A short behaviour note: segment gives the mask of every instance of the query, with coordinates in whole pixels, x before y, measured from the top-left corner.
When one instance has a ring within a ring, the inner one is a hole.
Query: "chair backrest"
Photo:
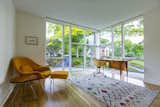
[[[12,62],[14,67],[17,72],[21,73],[21,71],[20,67],[23,65],[28,65],[33,68],[35,68],[39,66],[39,65],[34,62],[34,61],[29,58],[25,57],[16,57],[12,59]]]
[[[106,62],[105,61],[101,61],[96,59],[94,59],[94,62],[97,67],[105,67],[106,66]]]

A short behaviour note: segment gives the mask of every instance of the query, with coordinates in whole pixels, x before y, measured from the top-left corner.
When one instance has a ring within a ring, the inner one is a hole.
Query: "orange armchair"
[[[14,59],[13,57],[12,63],[13,61],[13,65],[16,71],[21,75],[38,75],[40,79],[41,77],[42,79],[48,77],[51,73],[51,71],[49,67],[47,66],[42,66],[36,63],[32,60],[30,58],[24,57],[15,57]]]

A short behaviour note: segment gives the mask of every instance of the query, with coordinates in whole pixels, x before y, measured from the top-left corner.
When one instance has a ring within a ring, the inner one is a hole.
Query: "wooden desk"
[[[109,63],[109,68],[112,68],[120,70],[120,79],[122,79],[122,71],[126,71],[127,73],[127,78],[128,76],[128,60],[124,59],[96,59],[99,61],[104,61]]]

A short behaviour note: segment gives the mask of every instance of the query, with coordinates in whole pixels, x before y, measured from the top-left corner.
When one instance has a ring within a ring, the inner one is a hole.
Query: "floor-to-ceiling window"
[[[64,53],[63,51],[64,55],[64,59],[63,64],[64,62],[64,68],[67,69],[69,68],[69,62],[70,64],[69,60],[70,61],[69,57],[69,53],[70,49],[68,48],[70,48],[69,44],[70,40],[69,42],[70,32],[70,26],[68,25],[64,25],[64,31],[63,29],[64,35],[63,41],[64,45]]]
[[[72,52],[71,50],[72,54],[72,67],[76,69],[76,67],[78,71],[82,71],[84,68],[84,56],[83,52],[84,50],[83,45],[85,41],[84,38],[84,30],[75,26],[72,26],[72,34],[71,36],[72,40],[71,38],[72,44]]]
[[[100,54],[100,58],[107,57],[117,58],[121,58],[130,59],[129,64],[129,71],[138,72],[144,72],[144,30],[143,21],[143,17],[137,17],[137,18],[124,22],[117,24],[113,25],[115,26],[108,27],[108,30],[104,30],[100,33],[99,38],[100,44],[100,48],[99,52]]]
[[[92,55],[95,55],[93,51],[94,51],[95,47],[95,38],[94,33],[93,31],[89,29],[85,29],[75,26],[68,24],[58,24],[51,21],[47,21],[49,22],[46,22],[46,62],[54,69],[69,69],[75,71],[84,71],[85,67],[89,67],[87,66],[91,65],[92,59],[94,57],[96,57]],[[93,43],[90,42],[92,41]]]
[[[124,34],[125,38],[124,41],[125,57],[133,60],[129,61],[129,71],[138,72],[144,72],[144,30],[143,21],[143,17],[141,17],[136,19],[135,19],[128,22],[124,24]]]
[[[143,51],[144,47],[144,36],[143,17],[140,17],[129,21],[116,24],[105,29],[100,32],[95,32],[90,29],[84,29],[84,28],[69,24],[61,24],[49,22],[46,22],[47,33],[46,38],[46,60],[50,65],[56,67],[54,68],[65,69],[72,68],[73,71],[84,71],[84,70],[89,68],[93,68],[94,64],[93,59],[96,58],[127,58],[132,59],[129,63],[129,71],[138,72],[143,72],[144,70],[144,55]]]
[[[62,67],[63,55],[63,48],[62,44],[63,46],[62,31],[62,25],[50,22],[47,22],[46,25],[46,34],[47,32],[46,39],[46,59],[47,63],[51,66],[58,67],[56,68],[60,67],[60,68]]]

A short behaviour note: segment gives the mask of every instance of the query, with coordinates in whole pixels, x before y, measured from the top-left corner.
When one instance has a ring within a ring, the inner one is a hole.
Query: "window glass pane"
[[[83,29],[76,27],[72,27],[72,43],[84,43],[84,34]]]
[[[47,22],[47,30],[48,28],[47,33],[47,38],[46,36],[47,42],[47,54],[46,52],[47,56],[52,57],[61,57],[62,55],[62,25],[55,24],[53,23]]]
[[[86,39],[85,37],[86,41],[85,45],[86,44],[91,45],[95,45],[95,36],[94,32],[93,32],[90,30],[85,30]]]
[[[122,38],[121,25],[118,25],[114,27],[113,28],[114,42],[114,57],[117,58],[121,58],[122,56]]]
[[[126,57],[130,57],[143,58],[144,56],[143,47],[144,49],[144,31],[143,20],[141,17],[140,19],[136,19],[124,25],[124,29],[125,41],[124,40],[125,44],[124,42],[125,48],[125,55]]]
[[[112,53],[112,35],[111,28],[107,28],[107,29],[102,32],[101,31],[100,40],[100,55],[101,59],[103,57],[111,57]]]
[[[124,32],[125,38],[124,42],[125,50],[125,57],[128,58],[132,59],[133,60],[129,61],[129,71],[138,72],[144,72],[144,32],[143,17],[139,17],[141,18],[138,18],[129,22],[124,25]]]
[[[84,47],[83,46],[85,45],[83,45],[85,41],[84,37],[84,33],[83,29],[76,27],[72,27],[72,36],[71,34],[72,42],[72,66],[75,72],[77,68],[78,71],[82,71],[84,66],[83,63],[84,65],[83,61],[84,57],[83,59],[83,51]]]
[[[50,66],[54,66],[55,68],[62,67],[62,64],[61,64],[63,60],[62,55],[63,55],[62,51],[63,53],[62,48],[62,41],[63,43],[62,36],[62,25],[49,22],[46,22],[47,35],[46,36],[46,56],[47,62]]]
[[[69,53],[69,26],[65,26],[64,29],[64,55],[68,55]]]
[[[92,68],[94,65],[95,67],[94,62],[94,58],[96,58],[96,53],[95,55],[96,51],[96,47],[94,46],[86,46],[86,55],[85,53],[86,57],[86,67],[88,68]]]
[[[93,59],[96,58],[96,53],[95,55],[96,51],[96,44],[95,33],[94,32],[90,30],[86,30],[85,33],[86,31],[85,35],[86,33],[86,43],[84,47],[85,51],[84,55],[85,57],[85,59],[84,60],[86,65],[85,66],[87,71],[91,70],[91,68],[92,70],[94,66],[95,68],[95,65]]]
[[[69,66],[69,31],[70,33],[69,29],[70,30],[69,26],[64,26],[64,66],[66,70]]]

